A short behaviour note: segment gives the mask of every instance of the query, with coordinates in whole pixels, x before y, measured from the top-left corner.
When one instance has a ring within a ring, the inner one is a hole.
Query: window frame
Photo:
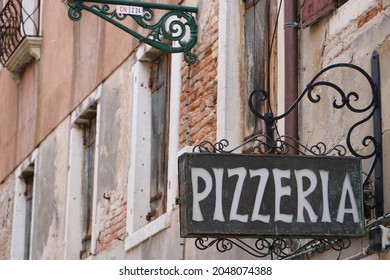
[[[269,9],[269,2],[265,1],[260,2],[258,1],[252,0],[251,3],[246,3],[245,8],[244,38],[245,40],[245,52],[246,94],[244,94],[244,100],[247,101],[249,95],[253,90],[260,89],[266,90],[266,87],[269,87],[267,79],[268,71],[267,63],[269,63],[268,50],[269,39],[271,29],[268,17]],[[244,106],[244,124],[245,122],[244,135],[245,139],[252,137],[257,134],[262,133],[264,129],[262,121],[253,115],[248,106]],[[257,109],[260,113],[266,111],[261,103]]]
[[[80,259],[84,259],[88,258],[91,252],[93,221],[94,193],[96,186],[94,177],[95,171],[96,150],[97,124],[97,115],[96,113],[97,103],[95,103],[89,107],[86,113],[81,118],[84,120],[80,123],[80,119],[76,120],[83,134],[83,158],[82,181],[82,205],[83,213],[82,224],[83,228],[82,235],[82,249],[80,253]]]
[[[173,211],[176,207],[175,200],[178,191],[177,172],[177,156],[179,144],[181,80],[181,70],[182,54],[170,54],[170,81],[169,86],[170,98],[168,110],[169,110],[169,134],[168,145],[169,153],[168,158],[166,206],[166,211],[161,215],[150,221],[146,221],[146,216],[150,209],[150,174],[151,130],[145,127],[145,123],[151,123],[151,104],[150,71],[151,62],[161,56],[161,52],[147,45],[142,44],[139,48],[136,55],[136,60],[131,69],[132,88],[130,91],[132,112],[131,116],[130,165],[128,177],[127,214],[126,228],[127,234],[125,240],[125,251],[130,250],[146,240],[171,226],[171,218]]]
[[[99,148],[100,112],[100,99],[102,88],[101,85],[90,96],[75,109],[71,115],[70,142],[68,161],[69,170],[68,168],[67,192],[65,220],[65,259],[75,259],[73,260],[87,259],[96,254],[97,246],[98,229],[96,226],[97,190],[98,160]],[[84,146],[84,132],[83,125],[90,119],[96,114],[96,127],[95,142],[93,170],[92,202],[91,211],[91,224],[90,251],[89,256],[83,256],[83,231],[85,227],[85,218],[82,216],[85,209],[85,205],[84,197],[82,192],[84,183],[84,155],[85,151]]]
[[[36,191],[36,179],[39,150],[35,149],[28,158],[19,165],[15,172],[16,179],[15,184],[15,196],[12,231],[11,250],[11,259],[16,260],[22,260],[31,259],[31,254],[33,246],[33,242],[35,218],[34,219],[35,206],[34,199]],[[31,212],[27,215],[30,217],[29,230],[26,227],[28,202],[25,196],[28,182],[27,184],[26,180],[31,177],[33,186],[32,191]],[[29,233],[29,237],[25,236],[28,231]],[[28,251],[26,250],[26,246],[29,246]]]

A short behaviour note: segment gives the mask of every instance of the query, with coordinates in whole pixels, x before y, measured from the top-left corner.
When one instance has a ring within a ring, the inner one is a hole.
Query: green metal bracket
[[[164,52],[173,53],[184,53],[184,60],[191,65],[197,61],[197,56],[191,52],[197,41],[198,31],[196,20],[192,14],[198,12],[198,8],[176,5],[172,5],[157,3],[151,3],[128,0],[70,0],[67,4],[69,18],[74,21],[79,21],[82,16],[82,9],[90,12],[120,28],[140,41]],[[145,36],[130,28],[128,22],[125,21],[131,18],[141,27],[151,31],[149,35]],[[154,9],[168,11],[156,21]],[[118,13],[116,7],[112,5],[118,5],[128,7],[129,11],[122,13]],[[92,4],[85,5],[87,2]]]

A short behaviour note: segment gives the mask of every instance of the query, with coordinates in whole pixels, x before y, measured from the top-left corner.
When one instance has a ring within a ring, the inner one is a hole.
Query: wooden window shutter
[[[150,84],[152,96],[152,102],[151,107],[152,111],[151,128],[151,166],[150,207],[150,211],[145,218],[150,221],[156,218],[166,212],[166,197],[168,177],[167,178],[168,168],[169,124],[169,110],[170,94],[169,90],[170,70],[170,60],[168,55],[163,55],[158,60],[153,63],[151,70],[151,79]]]
[[[302,7],[302,27],[305,28],[314,23],[318,21],[329,14],[348,1],[349,0],[304,0]]]

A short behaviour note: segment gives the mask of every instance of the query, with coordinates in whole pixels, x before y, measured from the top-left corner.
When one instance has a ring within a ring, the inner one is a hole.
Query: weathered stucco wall
[[[66,187],[68,166],[67,164],[68,154],[62,151],[68,150],[69,136],[69,118],[68,118],[58,126],[42,143],[39,148],[39,154],[36,164],[36,175],[34,199],[32,236],[31,249],[31,259],[62,259],[64,252],[64,235],[66,192]]]
[[[16,154],[18,134],[18,91],[8,72],[3,68],[0,72],[0,83],[1,85],[0,90],[2,98],[0,100],[0,105],[2,109],[0,111],[0,129],[1,133],[0,140],[0,171],[1,175],[0,184],[4,179],[15,167],[17,162],[16,158]]]
[[[101,124],[99,128],[99,156],[97,184],[97,222],[98,238],[97,240],[98,252],[105,250],[115,241],[122,240],[126,237],[127,182],[127,176],[129,165],[129,155],[131,151],[129,139],[131,107],[130,77],[131,60],[126,62],[105,81],[102,87],[102,91],[100,101],[100,112]]]
[[[389,169],[388,140],[388,128],[390,120],[388,110],[384,105],[390,101],[387,93],[390,89],[387,81],[389,64],[389,41],[390,33],[388,27],[390,23],[390,1],[372,0],[368,1],[349,1],[337,10],[311,27],[301,30],[300,49],[300,87],[302,92],[315,74],[325,67],[337,63],[351,63],[361,67],[371,74],[371,58],[373,51],[379,52],[382,82],[381,87],[383,136],[384,170]],[[345,144],[345,138],[349,127],[368,115],[368,113],[362,114],[351,113],[348,109],[335,109],[331,104],[336,100],[341,101],[340,95],[326,87],[322,87],[313,92],[321,97],[321,101],[315,104],[310,102],[305,98],[300,107],[300,138],[303,143],[310,146],[322,141],[330,148],[338,144]],[[360,98],[350,103],[357,108],[362,108],[368,105],[372,98],[370,88],[364,77],[357,72],[340,68],[331,71],[325,75],[326,80],[338,84],[346,93],[357,92]],[[353,147],[361,154],[368,154],[372,149],[372,145],[367,148],[363,146],[363,140],[365,136],[372,135],[372,119],[356,129],[351,138]],[[347,250],[343,250],[340,254],[330,253],[314,256],[314,258],[324,259],[345,258],[362,251],[368,244],[368,237],[353,241],[351,247]],[[385,171],[384,181],[385,203],[385,213],[389,212],[390,208],[389,191],[387,184],[389,178]],[[369,257],[385,259],[389,256],[385,254]],[[363,170],[367,169],[371,162],[363,161]]]
[[[68,17],[67,10],[62,0],[55,1],[42,1],[42,36],[41,59],[30,63],[21,74],[19,84],[12,80],[7,70],[3,68],[0,72],[0,93],[2,97],[0,104],[1,119],[6,121],[0,123],[2,134],[0,141],[1,158],[8,159],[0,162],[0,182],[59,124],[63,119],[127,58],[139,43],[136,39],[114,26],[85,11],[80,22],[73,22]],[[144,32],[141,28],[131,23],[136,30]],[[172,0],[167,2],[177,4],[178,0]],[[55,110],[48,109],[55,105]]]

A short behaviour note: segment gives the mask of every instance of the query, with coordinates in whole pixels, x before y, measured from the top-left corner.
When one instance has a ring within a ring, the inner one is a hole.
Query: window
[[[329,14],[348,1],[349,0],[305,0],[302,7],[302,27],[305,28],[312,24],[317,22],[321,19]]]
[[[65,259],[85,259],[93,255],[96,249],[96,235],[94,231],[95,208],[97,164],[96,156],[98,147],[99,111],[99,105],[98,101],[101,93],[101,86],[72,113],[71,118],[72,125],[70,133],[69,167],[68,178],[65,226]]]
[[[82,244],[82,249],[80,253],[80,258],[83,259],[87,258],[91,253],[92,218],[93,200],[94,178],[95,154],[96,126],[96,116],[95,105],[93,109],[89,109],[90,115],[86,118],[85,123],[80,124],[83,131],[83,155],[84,153],[83,162],[84,163],[83,168],[82,198],[83,204],[83,221]]]
[[[22,21],[23,25],[22,30],[22,35],[27,36],[38,36],[40,29],[39,31],[40,25],[39,27],[40,19],[39,20],[40,12],[40,1],[38,0],[23,0],[22,3]]]
[[[245,70],[247,83],[246,88],[246,93],[243,97],[243,101],[245,110],[244,122],[246,126],[243,134],[248,137],[255,135],[259,133],[264,133],[262,126],[262,122],[254,116],[247,105],[247,100],[249,95],[253,90],[260,89],[266,91],[271,97],[271,103],[274,99],[274,95],[276,91],[276,84],[277,80],[276,67],[272,67],[275,63],[277,46],[275,30],[275,26],[278,9],[278,1],[271,1],[245,0],[245,7]],[[257,112],[263,113],[270,108],[260,107],[265,105],[259,102]]]
[[[126,250],[130,249],[170,226],[171,218],[170,213],[175,206],[175,199],[177,195],[177,157],[179,142],[181,82],[181,66],[182,58],[181,54],[164,54],[146,45],[142,45],[137,52],[138,61],[131,67],[132,83],[131,97],[132,101],[130,155],[130,168],[128,176],[127,215],[125,246]]]
[[[170,77],[169,70],[170,61],[169,56],[166,54],[147,62],[139,62],[133,68],[136,76],[133,95],[132,138],[131,148],[132,150],[130,184],[129,188],[135,189],[131,196],[136,198],[130,205],[134,203],[132,227],[132,231],[137,230],[159,217],[166,212],[167,180],[169,136],[169,109],[170,105],[169,82]]]
[[[33,214],[34,210],[35,175],[35,164],[38,151],[36,149],[29,158],[24,161],[16,170],[15,198],[14,211],[14,216],[12,234],[11,259],[24,260],[31,259],[31,254],[34,218]]]
[[[25,228],[24,249],[24,259],[29,259],[30,257],[30,246],[31,234],[32,212],[33,197],[34,179],[34,165],[30,165],[32,166],[29,166],[29,170],[26,170],[23,176],[25,187],[24,197],[26,201],[25,220]]]

